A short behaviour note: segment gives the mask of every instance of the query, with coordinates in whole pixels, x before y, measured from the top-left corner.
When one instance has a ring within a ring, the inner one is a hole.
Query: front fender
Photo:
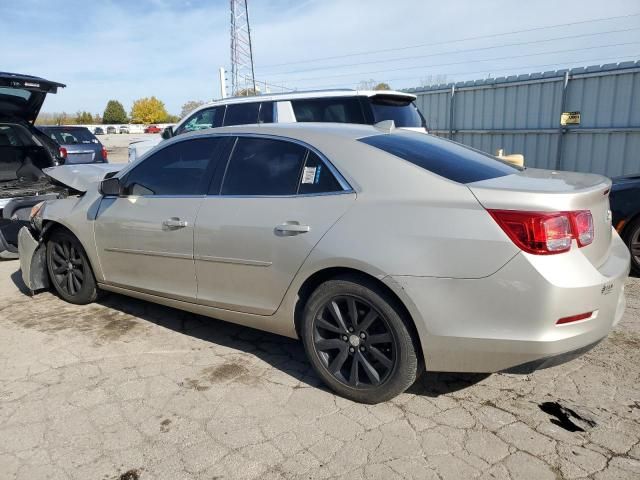
[[[37,291],[49,288],[49,280],[46,263],[46,248],[43,242],[34,238],[28,227],[22,227],[18,235],[18,247],[22,278],[25,284],[32,294]]]

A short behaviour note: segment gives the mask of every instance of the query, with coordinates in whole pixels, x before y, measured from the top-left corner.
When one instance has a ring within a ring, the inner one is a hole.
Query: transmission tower
[[[247,0],[230,0],[231,18],[231,92],[233,96],[244,90],[246,93],[248,88],[252,88],[255,95],[256,91],[256,85],[254,71],[251,37]]]

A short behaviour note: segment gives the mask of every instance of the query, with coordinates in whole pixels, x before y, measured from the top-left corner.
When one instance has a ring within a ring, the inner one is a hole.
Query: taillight
[[[103,161],[107,161],[108,155],[106,148],[103,145],[102,150],[102,157]]]
[[[561,324],[565,324],[583,320],[590,319],[593,315],[594,312],[589,312],[581,314],[561,318],[557,320],[556,324],[560,325]]]
[[[67,155],[68,155],[67,149],[63,147],[59,147],[59,154],[61,158],[67,159]]]
[[[576,212],[571,212],[571,216],[573,221],[573,230],[579,247],[583,247],[592,243],[594,238],[594,230],[593,219],[590,211],[580,211]]]
[[[540,255],[563,253],[570,250],[572,240],[576,238],[579,248],[592,243],[594,237],[593,222],[590,211],[560,212],[538,212],[503,210],[489,210],[489,212],[499,225],[514,243],[525,252]]]

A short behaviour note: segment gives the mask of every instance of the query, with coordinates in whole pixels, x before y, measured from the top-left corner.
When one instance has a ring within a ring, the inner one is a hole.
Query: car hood
[[[45,99],[48,93],[57,93],[57,88],[65,88],[64,84],[59,83],[32,76],[5,72],[0,72],[0,116],[19,118],[32,124],[34,123]]]
[[[43,170],[46,175],[57,182],[67,186],[79,192],[86,192],[90,186],[103,180],[106,174],[113,172],[117,172],[123,168],[126,164],[78,164],[76,165],[66,165],[55,167],[47,168]]]

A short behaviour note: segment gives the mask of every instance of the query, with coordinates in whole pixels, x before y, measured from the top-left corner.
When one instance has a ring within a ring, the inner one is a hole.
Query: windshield
[[[393,120],[396,127],[423,128],[425,124],[424,120],[414,103],[408,100],[395,97],[376,96],[371,98],[371,104],[374,115],[374,119],[375,123],[387,120]]]
[[[48,135],[60,145],[85,144],[94,143],[98,143],[98,141],[92,133],[86,128],[60,128],[53,129],[45,128],[41,128],[42,131]]]

